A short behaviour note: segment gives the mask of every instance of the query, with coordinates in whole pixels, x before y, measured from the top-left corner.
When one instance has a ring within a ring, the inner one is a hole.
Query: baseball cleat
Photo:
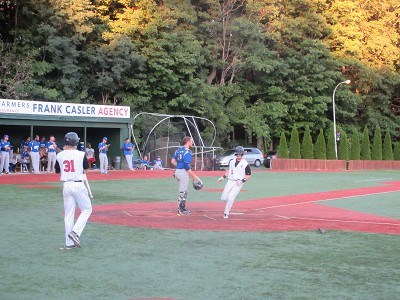
[[[68,235],[69,238],[74,242],[74,246],[77,247],[81,247],[79,237],[74,231],[71,231]]]
[[[60,250],[69,250],[75,249],[79,248],[74,245],[70,245],[72,246],[62,246],[61,245]]]
[[[185,208],[183,209],[178,209],[178,215],[189,215],[191,214],[190,210],[189,210]]]
[[[226,219],[230,218],[229,217],[228,214],[224,214],[223,218]]]

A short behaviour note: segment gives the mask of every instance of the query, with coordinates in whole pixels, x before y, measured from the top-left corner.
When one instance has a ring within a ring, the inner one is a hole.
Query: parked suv
[[[262,152],[259,149],[250,147],[244,147],[245,152],[244,157],[249,164],[258,167],[262,164],[264,160],[264,156]],[[215,162],[215,166],[217,170],[221,167],[226,167],[228,166],[231,159],[235,159],[235,154],[234,156],[235,149],[231,149],[226,151],[222,154],[217,156]]]

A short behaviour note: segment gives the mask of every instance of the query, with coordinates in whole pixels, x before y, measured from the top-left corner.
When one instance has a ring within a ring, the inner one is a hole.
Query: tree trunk
[[[211,71],[209,75],[207,77],[207,82],[208,84],[212,84],[212,83],[216,76],[217,72],[217,70],[215,66],[213,66]]]

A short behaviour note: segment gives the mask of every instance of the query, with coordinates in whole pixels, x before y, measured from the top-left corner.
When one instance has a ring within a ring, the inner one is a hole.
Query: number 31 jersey
[[[57,161],[60,167],[61,174],[60,181],[77,181],[82,180],[83,168],[83,163],[85,152],[77,150],[65,150],[57,154]]]

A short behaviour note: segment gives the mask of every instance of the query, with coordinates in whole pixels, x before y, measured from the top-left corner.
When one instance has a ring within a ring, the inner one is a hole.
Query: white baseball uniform
[[[82,180],[83,179],[84,169],[88,169],[88,164],[85,156],[85,152],[77,150],[65,150],[57,154],[56,173],[59,170],[61,174],[60,181],[64,181],[63,188],[63,193],[65,216],[64,220],[65,222],[65,230],[66,246],[73,246],[74,242],[67,236],[72,230],[79,236],[81,236],[83,230],[92,212],[92,207],[88,192]],[[80,207],[81,213],[74,225],[74,221],[76,205]],[[87,163],[84,165],[84,160]]]
[[[241,180],[246,177],[246,167],[248,166],[248,162],[242,158],[239,163],[235,166],[237,162],[236,159],[232,159],[229,163],[229,170],[228,179],[222,194],[221,199],[222,200],[227,202],[225,208],[224,214],[229,215],[230,211],[232,207],[236,197],[242,188],[243,184]]]

